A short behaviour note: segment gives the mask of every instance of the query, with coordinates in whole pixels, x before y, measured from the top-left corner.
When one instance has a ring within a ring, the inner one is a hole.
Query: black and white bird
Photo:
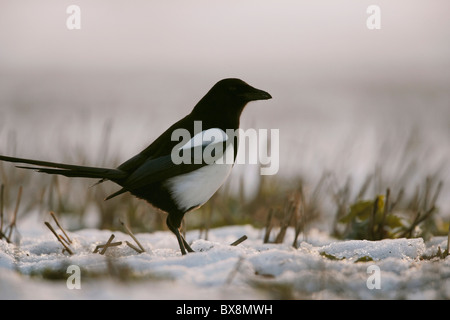
[[[141,152],[114,169],[73,165],[4,156],[0,155],[0,160],[10,162],[35,165],[18,168],[31,169],[50,174],[58,174],[68,177],[99,178],[99,183],[109,180],[123,187],[105,199],[107,200],[126,192],[145,200],[155,207],[167,212],[167,226],[176,235],[182,255],[193,250],[179,232],[181,221],[186,213],[206,203],[225,181],[231,171],[238,148],[237,137],[226,135],[231,130],[236,131],[239,127],[241,113],[249,101],[272,99],[270,93],[254,88],[241,80],[231,78],[218,81],[201,100],[196,104],[191,113],[171,126]],[[181,143],[173,133],[189,133],[190,140]],[[202,157],[208,148],[210,155],[209,160]],[[223,161],[231,153],[232,161]],[[178,161],[174,161],[174,157],[190,161]],[[202,132],[196,132],[199,122]],[[203,159],[198,159],[199,154]]]

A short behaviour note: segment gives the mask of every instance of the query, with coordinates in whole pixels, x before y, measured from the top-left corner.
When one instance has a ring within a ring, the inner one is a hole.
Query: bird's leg
[[[178,242],[182,255],[186,255],[186,250],[184,245],[185,241],[182,237],[178,229],[179,228],[175,228],[171,231],[176,235]]]
[[[167,225],[172,232],[176,235],[181,252],[184,256],[186,254],[186,250],[189,252],[194,252],[194,251],[187,242],[182,236],[179,231],[178,227],[175,227],[172,222],[169,214],[166,221]],[[180,223],[177,224],[180,225]]]
[[[185,247],[188,252],[195,252],[190,246],[184,238],[184,237],[181,236]]]

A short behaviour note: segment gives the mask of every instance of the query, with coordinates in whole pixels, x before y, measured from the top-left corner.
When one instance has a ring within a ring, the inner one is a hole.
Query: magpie
[[[225,181],[231,171],[238,149],[237,136],[231,136],[227,133],[238,130],[242,111],[249,101],[272,99],[271,95],[263,90],[256,89],[240,79],[230,78],[218,81],[197,104],[189,114],[171,126],[146,148],[114,169],[74,165],[13,157],[0,155],[0,160],[35,166],[16,166],[19,168],[30,169],[49,174],[55,174],[70,177],[93,178],[100,179],[96,184],[111,180],[122,188],[104,199],[108,200],[126,192],[146,201],[155,207],[167,213],[166,223],[170,231],[175,234],[182,254],[194,251],[180,233],[179,229],[184,215],[206,203]],[[177,132],[191,138],[187,142],[179,139],[183,135],[176,135]],[[209,161],[203,156],[208,148],[210,152]],[[233,161],[223,161],[230,152]],[[199,125],[200,123],[202,132],[197,132]]]

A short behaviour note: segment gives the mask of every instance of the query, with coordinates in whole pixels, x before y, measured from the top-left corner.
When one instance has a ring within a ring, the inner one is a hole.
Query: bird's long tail
[[[127,173],[121,170],[116,169],[82,166],[36,160],[12,157],[4,156],[0,155],[0,161],[12,162],[15,163],[34,165],[38,167],[18,166],[16,167],[27,169],[35,170],[38,172],[43,172],[49,174],[56,174],[68,177],[96,178],[115,181],[119,181],[127,177]]]

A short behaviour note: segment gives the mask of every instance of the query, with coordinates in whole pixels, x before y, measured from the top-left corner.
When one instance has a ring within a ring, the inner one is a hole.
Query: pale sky
[[[9,131],[17,132],[17,152],[22,156],[64,161],[65,153],[80,150],[95,158],[104,123],[111,120],[114,125],[111,136],[114,152],[123,160],[136,153],[172,123],[185,115],[216,81],[226,77],[238,77],[272,94],[273,100],[248,106],[241,118],[243,127],[280,128],[281,169],[292,168],[320,177],[324,170],[332,168],[344,176],[349,172],[363,177],[372,171],[380,157],[386,161],[385,149],[380,152],[384,142],[394,143],[390,156],[397,156],[396,151],[418,127],[421,150],[410,156],[423,164],[420,168],[427,175],[450,158],[448,139],[450,124],[450,0],[283,0],[223,1],[201,0],[151,1],[147,0],[0,0],[0,145],[8,147]],[[81,8],[81,30],[68,30],[66,8],[74,3]],[[378,5],[381,10],[381,30],[369,30],[366,25],[368,5]],[[390,168],[394,173],[396,168],[390,160]]]
[[[276,77],[286,76],[295,78],[299,73],[338,72],[345,70],[346,74],[363,69],[374,73],[395,67],[404,71],[415,67],[438,77],[435,71],[450,66],[450,2],[446,0],[436,1],[415,0],[389,1],[334,0],[304,1],[269,1],[265,0],[245,1],[154,1],[136,0],[131,3],[123,0],[80,0],[74,1],[52,0],[0,0],[0,70],[35,69],[57,69],[65,71],[84,69],[93,70],[143,70],[155,68],[182,70],[229,72],[269,73]],[[68,30],[66,26],[66,7],[76,3],[81,9],[81,30]],[[377,4],[381,9],[381,30],[367,30],[367,6]]]

